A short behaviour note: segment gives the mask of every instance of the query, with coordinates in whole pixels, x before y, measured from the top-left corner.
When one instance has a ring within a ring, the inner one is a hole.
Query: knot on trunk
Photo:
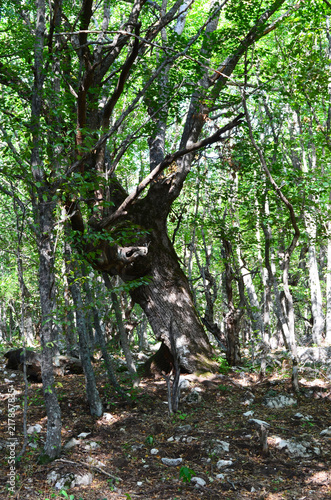
[[[97,269],[112,275],[118,275],[125,281],[132,280],[143,276],[147,273],[146,258],[148,254],[148,246],[133,246],[121,247],[117,245],[110,245],[105,242],[101,242],[96,248],[91,245],[87,250],[93,256],[90,260],[93,266]]]

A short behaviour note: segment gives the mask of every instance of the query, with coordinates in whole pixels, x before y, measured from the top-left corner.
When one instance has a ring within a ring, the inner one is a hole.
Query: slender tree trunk
[[[147,327],[147,319],[145,315],[144,313],[140,321],[137,326],[138,341],[139,351],[143,351],[148,349],[148,344],[147,331],[146,333]]]
[[[201,319],[208,332],[210,332],[215,338],[221,348],[225,349],[224,343],[225,339],[218,324],[215,321],[214,316],[215,314],[214,305],[217,299],[217,284],[215,278],[210,271],[211,249],[207,248],[204,231],[202,226],[201,233],[205,257],[205,265],[201,264],[198,251],[197,250],[196,245],[192,244],[200,274],[201,274],[206,305],[204,315]],[[198,203],[197,202],[196,213],[197,214]]]
[[[245,265],[242,259],[240,247],[238,245],[237,252],[238,259],[240,270],[241,276],[246,289],[249,302],[250,310],[251,310],[250,314],[252,322],[252,328],[254,332],[254,335],[260,335],[261,339],[264,337],[264,326],[259,303],[254,284],[252,278],[251,273]]]
[[[327,344],[331,344],[331,222],[329,221],[327,225],[328,229],[327,262],[326,292],[326,332],[325,341]],[[329,69],[331,68],[331,44],[330,21],[330,16],[326,16],[326,29],[328,41],[328,47]],[[329,102],[328,103],[328,114],[326,122],[328,135],[330,135],[331,127],[331,82],[329,82],[328,87]],[[331,206],[331,192],[329,195],[329,206]]]
[[[61,413],[54,384],[53,363],[53,352],[54,338],[53,325],[55,280],[54,271],[54,247],[52,239],[52,234],[54,227],[54,216],[55,204],[51,190],[45,176],[41,154],[41,134],[40,130],[44,76],[43,71],[46,10],[45,0],[36,0],[37,18],[35,33],[34,60],[34,79],[31,103],[31,120],[30,129],[32,136],[31,167],[37,193],[37,198],[33,198],[37,241],[39,256],[39,286],[41,310],[41,317],[40,338],[42,351],[41,356],[41,371],[47,418],[47,427],[46,440],[43,452],[39,459],[43,463],[55,459],[61,452]]]
[[[294,327],[294,315],[293,300],[289,285],[289,273],[290,259],[296,246],[300,236],[300,231],[297,223],[297,219],[292,205],[283,193],[273,178],[268,167],[263,151],[258,145],[255,140],[246,101],[246,96],[242,92],[242,101],[248,125],[250,141],[257,153],[262,167],[274,191],[282,203],[288,210],[294,234],[291,242],[284,252],[283,271],[283,288],[287,302],[288,312],[288,319],[287,323],[284,318],[281,319],[282,328],[285,336],[288,335],[287,341],[291,351],[292,361],[292,384],[295,391],[299,391],[298,376],[298,363],[296,343]],[[265,227],[266,244],[270,246],[270,233]],[[271,266],[269,261],[267,266],[269,275],[272,279],[272,273]],[[270,255],[270,247],[268,246],[266,253],[266,265]],[[280,320],[282,314],[280,308],[278,310]],[[276,285],[275,276],[273,276],[274,285]],[[277,286],[274,291],[278,294]]]
[[[134,385],[136,385],[137,372],[130,348],[128,337],[123,321],[121,308],[116,293],[113,291],[111,291],[111,298],[115,314],[117,325],[118,330],[119,330],[121,346],[125,357],[128,370],[133,381]]]
[[[322,296],[317,262],[315,245],[311,242],[309,246],[309,269],[310,283],[311,301],[311,305],[313,321],[312,333],[313,343],[317,345],[320,345],[324,331],[325,322],[324,317],[322,305]]]
[[[65,336],[66,346],[66,351],[68,355],[73,356],[78,356],[77,334],[73,309],[72,299],[69,288],[68,277],[70,272],[70,268],[69,264],[68,255],[66,255],[66,247],[64,250],[63,278],[64,282],[64,319],[62,328]]]
[[[327,304],[326,323],[326,334],[325,341],[327,344],[331,344],[331,239],[329,235],[328,241],[327,266],[326,289]],[[330,227],[330,222],[329,225]]]
[[[244,312],[242,299],[237,308],[235,308],[233,298],[233,287],[232,285],[234,277],[231,265],[232,249],[231,243],[224,237],[222,239],[225,256],[225,284],[227,300],[227,305],[228,311],[224,318],[227,347],[226,354],[226,358],[230,366],[234,366],[240,364],[241,360],[239,336],[240,320]]]
[[[46,440],[43,452],[39,460],[44,463],[54,459],[59,456],[61,449],[61,413],[54,384],[53,361],[54,330],[52,320],[55,306],[54,287],[55,280],[54,271],[54,249],[51,236],[54,224],[53,216],[54,204],[45,192],[46,201],[40,202],[38,207],[39,217],[38,239],[39,261],[39,285],[41,309],[41,319],[40,336],[42,352],[41,353],[41,369],[43,388],[47,417],[47,429]]]
[[[108,377],[110,382],[118,393],[125,397],[127,397],[117,381],[112,361],[111,356],[108,352],[103,332],[101,327],[99,314],[97,308],[93,305],[91,311],[92,312],[96,334],[96,338],[99,343],[104,361]],[[84,286],[86,294],[87,299],[89,304],[93,304],[93,298],[91,288],[89,283],[86,278],[84,281]],[[84,274],[87,279],[87,274],[84,269]]]
[[[77,266],[80,265],[76,262],[71,262],[69,266],[72,269],[68,276],[68,281],[70,290],[75,306],[76,322],[78,331],[79,339],[80,357],[84,371],[86,386],[86,394],[90,409],[91,415],[100,416],[103,414],[103,406],[96,385],[95,377],[91,361],[91,355],[88,340],[88,334],[86,326],[86,320],[84,312],[84,307],[80,287],[81,276]],[[66,242],[65,247],[65,253],[67,257],[71,256],[71,250]]]
[[[106,369],[109,381],[120,395],[126,398],[127,397],[123,390],[117,381],[110,354],[108,352],[107,347],[102,329],[101,330],[98,312],[96,308],[93,308],[93,313],[95,321],[95,326],[97,338],[98,342],[99,342]]]
[[[305,224],[309,239],[309,257],[308,261],[310,285],[311,309],[313,321],[312,336],[313,343],[319,345],[323,337],[325,322],[323,311],[321,289],[318,268],[318,263],[316,255],[316,247],[317,225],[316,220],[314,220],[313,215],[307,212],[304,215]],[[308,151],[309,158],[309,162],[312,171],[316,170],[317,162],[316,148],[314,143],[312,130],[310,125],[309,132],[311,138]],[[309,169],[308,166],[306,146],[301,139],[302,161],[302,169],[304,173],[308,173]],[[296,111],[294,114],[294,121],[300,134],[303,135],[301,124],[300,112]],[[314,201],[318,204],[318,196],[314,197]],[[300,163],[298,159],[296,163]]]
[[[5,302],[1,302],[0,309],[0,339],[3,343],[4,342],[7,340],[7,325],[6,310],[6,306]]]

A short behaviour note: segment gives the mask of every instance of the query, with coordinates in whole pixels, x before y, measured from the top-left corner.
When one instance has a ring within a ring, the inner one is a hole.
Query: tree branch
[[[222,134],[241,124],[241,120],[245,114],[241,113],[233,120],[225,126],[220,129],[214,134],[207,138],[192,144],[172,154],[167,155],[163,161],[157,166],[150,173],[129,195],[115,212],[98,223],[91,224],[95,229],[99,230],[108,228],[111,225],[119,218],[125,215],[129,207],[137,198],[146,187],[166,168],[179,158],[215,143],[216,142],[222,140]]]
[[[254,138],[252,126],[247,106],[245,95],[243,90],[243,97],[242,101],[248,126],[251,143],[258,154],[260,161],[261,165],[265,172],[268,179],[277,195],[287,208],[289,210],[291,222],[295,233],[291,243],[287,251],[288,254],[291,255],[296,245],[300,235],[300,231],[297,222],[296,217],[293,206],[286,197],[281,190],[281,189],[274,180],[268,167],[263,153],[261,149],[256,142]]]

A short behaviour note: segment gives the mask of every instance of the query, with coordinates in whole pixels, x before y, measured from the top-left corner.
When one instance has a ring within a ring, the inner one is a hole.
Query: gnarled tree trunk
[[[171,352],[169,332],[169,324],[173,318],[173,333],[174,341],[181,368],[189,372],[211,369],[213,365],[212,358],[213,350],[209,343],[193,303],[188,281],[178,263],[178,259],[170,241],[165,233],[154,242],[155,247],[150,248],[154,255],[148,276],[152,279],[150,283],[134,289],[131,293],[132,299],[141,306],[147,316],[156,338],[162,341]]]
[[[99,258],[93,262],[95,267],[111,275],[119,275],[126,283],[138,279],[137,286],[133,287],[130,293],[133,300],[141,306],[149,321],[157,340],[162,342],[161,353],[172,352],[169,334],[170,322],[173,318],[173,334],[176,351],[181,368],[188,372],[214,369],[216,365],[212,361],[214,351],[208,340],[193,303],[188,281],[179,264],[177,255],[167,234],[166,220],[170,205],[162,204],[157,205],[154,198],[153,189],[144,199],[138,201],[132,206],[126,219],[126,224],[138,226],[143,234],[137,244],[137,236],[133,236],[135,246],[117,247],[117,250],[100,241]],[[139,279],[144,282],[139,285]],[[170,354],[169,360],[173,359]]]

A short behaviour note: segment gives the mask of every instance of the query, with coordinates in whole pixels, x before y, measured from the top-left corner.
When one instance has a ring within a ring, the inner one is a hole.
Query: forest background
[[[78,348],[83,362],[91,414],[101,415],[103,410],[90,361],[90,352],[99,347],[105,357],[118,349],[119,338],[133,379],[136,375],[129,344],[145,349],[149,342],[161,341],[155,361],[166,373],[174,365],[188,372],[216,369],[215,345],[224,351],[228,365],[240,365],[244,348],[256,349],[265,361],[268,351],[285,347],[292,354],[294,389],[297,385],[297,345],[321,346],[331,344],[331,256],[330,215],[331,39],[329,20],[331,6],[328,1],[254,0],[211,2],[188,0],[155,2],[151,0],[84,2],[3,1],[0,12],[0,128],[1,136],[0,193],[0,334],[2,344],[35,346],[38,338],[42,351],[41,366],[48,422],[45,457],[54,458],[60,451],[61,416],[54,387],[52,360],[57,351],[73,354]],[[117,384],[109,361],[109,377]]]

